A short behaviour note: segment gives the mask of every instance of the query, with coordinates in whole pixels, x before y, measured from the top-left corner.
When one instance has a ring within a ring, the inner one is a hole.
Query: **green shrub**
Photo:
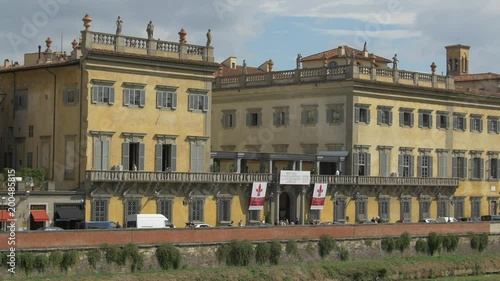
[[[107,263],[110,264],[114,262],[120,264],[123,259],[121,258],[122,254],[122,252],[118,246],[114,245],[105,245],[104,244],[103,249],[105,253],[105,258]]]
[[[9,257],[7,257],[8,252],[0,252],[0,267],[3,266],[8,267],[7,262],[9,261]]]
[[[87,260],[89,264],[90,265],[95,269],[96,269],[98,261],[99,263],[101,259],[101,250],[99,249],[92,249],[87,252]]]
[[[255,251],[255,259],[257,264],[260,265],[264,265],[269,259],[270,261],[270,244],[266,243],[261,243],[257,245]]]
[[[405,231],[399,238],[397,242],[397,248],[398,248],[400,252],[404,252],[407,249],[409,249],[411,242],[411,237],[409,233]]]
[[[297,241],[293,240],[289,240],[286,244],[285,250],[287,255],[294,256],[294,257],[298,255],[298,245]]]
[[[63,255],[61,251],[53,251],[49,256],[49,260],[52,268],[54,269],[59,268],[61,267],[61,263],[63,258]]]
[[[368,239],[364,241],[365,245],[365,246],[370,247],[374,246],[373,245],[373,240],[368,240]]]
[[[254,250],[253,246],[250,241],[246,240],[242,241],[234,240],[230,242],[230,249],[229,254],[227,257],[226,264],[234,266],[247,266],[254,257]]]
[[[436,253],[440,252],[442,248],[443,242],[443,236],[434,232],[430,232],[428,238],[427,237],[428,246],[428,250],[430,255],[432,256]]]
[[[447,234],[447,235],[443,237],[443,248],[446,249],[447,252],[451,252],[456,251],[457,247],[458,249],[459,238],[457,235],[451,234]]]
[[[332,236],[328,235],[322,235],[320,238],[318,246],[319,246],[319,253],[320,257],[324,259],[325,258],[329,255],[330,252],[336,249],[336,242]]]
[[[32,253],[28,252],[23,253],[19,254],[18,260],[20,268],[24,269],[26,275],[30,275],[30,274],[33,270],[35,267],[35,257]]]
[[[280,242],[278,241],[273,241],[271,242],[270,243],[270,253],[269,260],[272,265],[278,265],[281,257],[282,250],[282,246]]]
[[[471,248],[474,249],[478,250],[479,252],[483,252],[486,248],[488,244],[488,240],[489,238],[488,234],[484,233],[480,234],[476,234],[470,233],[469,235],[471,243]]]
[[[415,248],[416,252],[419,253],[427,253],[428,249],[428,245],[426,241],[420,238],[416,241]]]
[[[339,249],[339,259],[342,261],[347,261],[349,258],[349,252],[347,248],[343,246],[340,246]]]
[[[74,266],[76,263],[78,258],[78,254],[75,250],[72,250],[64,252],[61,263],[60,264],[61,270],[66,271],[70,268]]]
[[[216,255],[217,261],[221,264],[226,261],[230,251],[230,247],[229,244],[223,244],[219,246],[216,251]]]
[[[384,237],[381,241],[381,246],[382,250],[390,254],[391,253],[393,252],[396,247],[396,242],[394,238],[392,237]]]
[[[137,270],[142,270],[144,264],[144,260],[142,255],[140,254],[138,246],[134,244],[130,243],[129,242],[122,250],[122,255],[125,262],[126,264],[126,261],[130,261],[131,268],[131,272],[135,272]]]
[[[177,249],[174,245],[167,243],[169,244],[163,244],[159,246],[156,250],[156,257],[159,265],[161,269],[166,270],[170,269],[170,268],[174,269],[178,269],[181,265],[182,257],[178,248]]]
[[[49,259],[46,255],[42,254],[38,255],[36,255],[34,261],[34,266],[38,271],[40,273],[44,273],[46,269],[49,264]]]

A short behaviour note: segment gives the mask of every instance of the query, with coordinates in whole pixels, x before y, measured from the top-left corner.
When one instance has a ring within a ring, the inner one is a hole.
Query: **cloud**
[[[372,31],[368,30],[364,31],[365,30],[349,30],[329,29],[326,30],[316,30],[318,31],[327,34],[335,36],[352,36],[365,37],[365,36],[374,38],[383,39],[404,39],[420,37],[423,35],[420,31],[398,30],[376,30]]]

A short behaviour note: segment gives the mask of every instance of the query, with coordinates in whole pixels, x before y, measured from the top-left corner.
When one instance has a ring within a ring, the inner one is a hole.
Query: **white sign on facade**
[[[310,175],[310,171],[297,171],[283,170],[281,171],[280,172],[280,184],[283,185],[310,185],[311,178]]]

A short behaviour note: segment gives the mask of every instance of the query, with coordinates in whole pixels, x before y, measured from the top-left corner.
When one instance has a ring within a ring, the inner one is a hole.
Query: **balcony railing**
[[[223,183],[241,183],[264,182],[271,182],[274,180],[279,183],[279,179],[275,179],[276,175],[272,174],[246,173],[194,173],[172,172],[156,172],[134,171],[112,171],[87,171],[86,176],[87,180],[93,182],[146,182],[173,183],[177,182],[196,183],[208,183],[212,182]],[[459,187],[459,179],[449,178],[427,178],[405,177],[383,177],[361,176],[353,176],[313,175],[311,178],[311,183],[325,183],[337,185],[375,185],[380,186],[384,185],[395,186],[450,186]]]

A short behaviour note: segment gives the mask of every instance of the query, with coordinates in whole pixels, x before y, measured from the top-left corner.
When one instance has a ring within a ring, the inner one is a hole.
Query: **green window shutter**
[[[399,112],[399,124],[401,127],[404,126],[404,112]]]
[[[157,91],[156,94],[156,107],[158,108],[162,108],[164,103],[163,100],[163,96],[164,96],[162,91]]]
[[[474,121],[473,123],[473,118],[470,118],[470,131],[473,132],[475,128]]]
[[[78,103],[79,101],[79,90],[75,89],[73,90],[74,92],[74,97],[75,103]]]
[[[344,122],[344,110],[343,108],[339,110],[339,119],[340,123]]]
[[[379,126],[382,122],[382,117],[383,111],[379,109],[378,111],[377,109],[377,123]]]
[[[500,177],[500,159],[494,159],[496,162],[496,178],[499,179]]]
[[[357,176],[359,175],[359,153],[353,153],[352,156],[352,175]]]
[[[472,158],[469,160],[471,163],[470,165],[471,171],[470,175],[471,179],[474,178],[475,174],[474,168],[475,168],[474,162],[474,158]],[[479,169],[479,167],[476,168]]]
[[[223,128],[226,128],[227,127],[226,123],[227,123],[226,121],[228,116],[227,115],[223,113],[221,119],[221,123]]]
[[[145,90],[140,90],[140,105],[138,106],[143,107],[145,106]]]
[[[496,133],[499,134],[500,132],[500,120],[497,120],[496,122],[497,124],[496,129]]]
[[[464,164],[462,168],[463,170],[463,176],[464,174],[463,178],[467,178],[468,173],[467,164],[466,158],[463,158],[466,160],[463,162]]]
[[[162,171],[163,161],[162,157],[163,153],[163,145],[161,144],[156,144],[155,147],[155,171]]]
[[[101,169],[104,170],[108,170],[109,166],[109,141],[102,141],[102,164]]]
[[[246,116],[246,124],[249,128],[252,124],[251,123],[251,113],[247,113]]]
[[[274,126],[278,126],[278,112],[273,112],[273,124]]]
[[[177,107],[177,94],[176,92],[172,92],[171,95],[172,104],[171,108],[174,109],[178,108]]]
[[[366,153],[366,163],[365,168],[366,166],[365,172],[365,176],[370,176],[371,174],[371,155],[370,153]]]
[[[318,115],[319,113],[317,109],[314,111],[314,124],[317,124],[318,122],[318,121],[319,116]]]
[[[422,177],[422,156],[418,156],[417,159],[417,177]]]
[[[428,158],[428,175],[429,177],[433,177],[433,157],[431,156],[427,156]]]
[[[356,106],[355,111],[355,123],[358,123],[359,122],[360,112],[360,108],[357,108]]]
[[[130,105],[130,98],[131,90],[129,89],[124,89],[124,93],[123,102],[124,106],[126,106]]]
[[[428,114],[429,116],[429,128],[432,128],[433,126],[433,115],[432,114]]]
[[[371,113],[370,109],[366,109],[366,121],[367,119],[366,123],[369,124],[370,122],[371,117]]]
[[[453,157],[452,160],[452,176],[453,178],[457,178],[458,176],[458,169],[457,165],[458,165],[457,161],[457,157]]]
[[[128,170],[130,169],[129,156],[129,143],[122,143],[122,164],[124,168],[124,170]]]
[[[302,111],[301,118],[301,124],[307,124],[307,111]]]
[[[328,109],[326,113],[326,122],[329,124],[333,122],[333,109]]]
[[[384,153],[380,153],[379,170],[379,176],[384,177],[386,176],[386,163],[387,159],[386,158],[386,154]]]
[[[398,176],[401,177],[403,176],[403,159],[404,155],[400,155],[402,154],[398,155]]]
[[[195,104],[194,106],[195,100],[195,96],[193,94],[189,94],[188,97],[188,109],[190,110],[194,110],[195,108]]]
[[[197,170],[199,172],[204,172],[204,147],[205,146],[202,145],[198,146],[198,153]]]
[[[410,164],[409,162],[410,177],[414,177],[414,173],[415,169],[414,164],[414,156],[412,155],[410,155]]]
[[[466,131],[467,127],[467,118],[463,117],[462,116],[463,120],[463,123],[464,125],[462,130],[465,131]]]
[[[448,130],[450,126],[449,122],[450,124],[450,116],[448,115],[447,114],[445,119],[446,119],[445,129],[447,129]]]
[[[483,179],[484,175],[484,159],[480,159],[480,173],[479,178],[482,179]]]
[[[68,102],[68,90],[64,90],[63,93],[63,104],[65,104],[65,106]]]
[[[288,111],[286,112],[285,113],[285,125],[289,125],[289,115],[290,115]],[[500,123],[499,124],[500,126]]]
[[[140,171],[144,171],[145,161],[145,144],[143,143],[139,143],[139,161],[138,170]]]
[[[191,150],[190,157],[191,162],[190,160],[191,166],[191,172],[196,172],[196,159],[198,158],[197,155],[198,152],[197,147],[195,144],[191,144]]]
[[[262,124],[262,113],[260,112],[258,113],[257,114],[257,126],[261,126]]]
[[[458,129],[458,118],[460,117],[456,116],[453,116],[453,128],[454,130]]]
[[[170,165],[171,165],[170,169],[173,173],[174,172],[176,171],[176,167],[177,151],[177,145],[173,144],[171,145],[171,149],[170,158],[171,156]]]
[[[479,132],[482,132],[483,130],[483,120],[481,119],[479,119]]]
[[[102,165],[101,161],[102,157],[102,148],[101,141],[97,139],[95,139],[94,142],[94,162],[93,160],[94,166],[94,170],[100,170],[102,169]]]
[[[115,91],[114,87],[109,87],[109,95],[108,104],[112,105],[113,104],[115,103]]]
[[[204,96],[200,96],[200,98],[203,97],[203,111],[207,112],[209,108],[209,99],[208,95],[202,95]]]
[[[389,116],[388,117],[388,125],[390,125],[391,127],[392,123],[393,115],[392,110],[388,112]]]
[[[423,127],[423,113],[418,113],[418,127],[421,128]]]
[[[92,89],[91,102],[93,103],[97,103],[98,89],[98,87],[97,86],[93,86]]]

